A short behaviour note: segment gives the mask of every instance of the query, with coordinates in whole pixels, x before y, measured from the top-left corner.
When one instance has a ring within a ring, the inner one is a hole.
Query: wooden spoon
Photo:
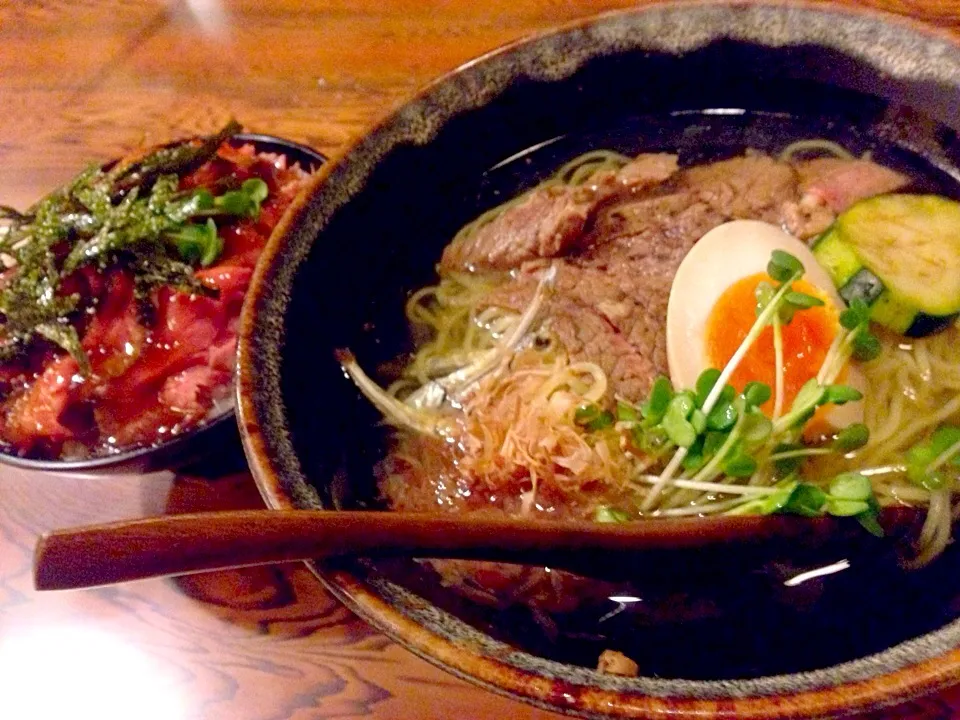
[[[89,587],[140,579],[270,563],[342,556],[393,556],[469,558],[598,570],[612,562],[621,567],[627,555],[657,556],[660,567],[664,556],[683,557],[707,566],[734,556],[741,558],[823,548],[844,534],[869,539],[859,527],[827,518],[813,520],[780,516],[673,519],[616,524],[481,517],[365,511],[288,511],[256,510],[175,515],[55,531],[40,538],[35,551],[35,586],[41,590]],[[886,526],[903,525],[910,519],[885,515]],[[841,526],[850,532],[837,533]]]

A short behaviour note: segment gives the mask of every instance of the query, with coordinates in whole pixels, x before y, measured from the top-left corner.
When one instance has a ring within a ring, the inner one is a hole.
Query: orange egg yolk
[[[783,412],[787,411],[802,385],[818,374],[839,328],[837,314],[825,293],[811,283],[801,280],[793,283],[793,289],[823,299],[826,305],[797,311],[788,325],[781,325],[783,352],[784,386]],[[756,289],[761,282],[774,283],[766,273],[758,273],[738,281],[725,290],[711,311],[706,328],[706,347],[711,367],[722,369],[732,357],[756,321]],[[775,390],[776,369],[773,328],[768,325],[750,348],[731,376],[730,383],[740,392],[749,381],[763,382]],[[768,415],[772,413],[774,402],[772,397],[762,408]]]

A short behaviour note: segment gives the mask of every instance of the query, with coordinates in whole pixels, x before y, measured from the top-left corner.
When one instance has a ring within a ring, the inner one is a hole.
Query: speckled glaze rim
[[[334,212],[360,190],[372,167],[396,144],[426,144],[447,119],[487,103],[516,77],[562,80],[596,55],[636,48],[675,52],[696,49],[717,38],[732,38],[772,46],[811,43],[842,51],[894,77],[960,87],[960,47],[951,34],[896,15],[816,3],[693,2],[659,4],[587,18],[505,46],[468,63],[431,84],[372,129],[321,170],[274,233],[255,274],[241,317],[237,386],[238,416],[247,458],[265,501],[272,508],[318,507],[319,501],[303,475],[285,424],[280,378],[284,315],[297,268],[306,257],[315,238]],[[846,715],[894,704],[960,681],[960,620],[876,654],[816,671],[743,680],[697,681],[616,677],[535,657],[499,643],[384,579],[311,565],[326,586],[354,612],[418,655],[456,675],[503,694],[546,709],[583,717],[672,718],[807,718]]]

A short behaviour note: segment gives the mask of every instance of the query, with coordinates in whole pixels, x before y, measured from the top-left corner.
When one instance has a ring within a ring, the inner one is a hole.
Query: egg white
[[[680,388],[693,388],[700,374],[711,365],[706,342],[707,324],[712,311],[723,293],[740,279],[765,271],[773,250],[780,249],[796,257],[805,266],[804,279],[821,290],[838,313],[845,307],[828,274],[818,263],[806,244],[774,225],[757,220],[736,220],[719,226],[706,233],[694,246],[682,261],[673,282],[668,304],[666,337],[669,372],[674,386]],[[863,415],[862,401],[830,409],[826,419],[837,428],[855,422],[861,422]],[[865,383],[861,374],[854,366],[849,366],[846,382],[862,390]]]

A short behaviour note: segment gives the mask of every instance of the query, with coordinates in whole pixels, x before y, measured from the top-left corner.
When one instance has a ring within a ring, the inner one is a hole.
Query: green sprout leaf
[[[651,428],[645,428],[638,426],[633,431],[633,440],[635,445],[643,452],[649,455],[657,455],[671,445],[671,441],[665,430],[659,426]]]
[[[241,190],[247,194],[250,198],[259,204],[266,200],[269,194],[269,189],[267,183],[261,179],[257,178],[251,178],[246,180],[242,183]]]
[[[882,351],[882,347],[880,341],[873,335],[865,332],[857,335],[853,344],[853,355],[857,360],[865,362],[872,360],[878,357]]]
[[[751,445],[758,445],[764,442],[770,437],[773,427],[772,423],[762,412],[755,410],[745,416],[742,434],[744,441]]]
[[[695,396],[697,407],[702,407],[708,396],[713,389],[720,376],[720,371],[714,368],[708,368],[701,373],[696,382],[695,387]]]
[[[860,473],[852,472],[847,472],[836,476],[831,482],[829,486],[829,493],[831,497],[842,500],[861,501],[865,501],[873,495],[872,486],[868,478]]]
[[[687,471],[695,471],[701,468],[706,462],[707,458],[704,453],[705,435],[700,435],[693,444],[689,447],[686,455],[681,462],[681,467]]]
[[[779,477],[785,477],[797,471],[804,461],[804,456],[798,455],[785,458],[779,458],[774,461],[774,467],[776,472]],[[792,443],[781,443],[776,446],[774,454],[789,453],[803,449],[803,445]]]
[[[213,219],[207,219],[205,224],[186,224],[169,236],[175,244],[182,259],[186,262],[192,264],[199,264],[204,267],[209,266],[218,259],[223,249],[223,240],[219,236]]]
[[[766,384],[759,382],[752,381],[747,383],[742,394],[747,403],[751,406],[757,407],[765,403],[771,398],[772,394],[771,388]]]
[[[661,422],[674,395],[674,391],[671,381],[665,376],[662,375],[657,377],[654,382],[646,402],[640,406],[640,412],[649,425],[655,425]]]
[[[785,301],[797,309],[807,309],[824,305],[824,300],[806,293],[795,291],[789,291],[784,297]]]
[[[960,427],[952,425],[943,425],[936,429],[928,440],[911,448],[905,455],[907,475],[911,482],[931,491],[939,490],[948,485],[955,474],[948,471],[947,466],[955,467],[960,466],[960,449],[953,451],[948,457],[942,457],[960,443]],[[931,468],[935,463],[937,468]]]
[[[728,431],[734,426],[739,416],[739,414],[733,403],[729,401],[720,401],[713,409],[707,418],[707,429],[718,431]]]
[[[693,394],[688,392],[682,392],[674,396],[669,402],[661,424],[671,441],[680,447],[689,448],[697,438],[698,433],[692,423],[688,420],[696,406]]]
[[[760,497],[749,500],[736,508],[731,514],[741,515],[746,514],[768,515],[780,512],[788,503],[798,484],[796,481],[783,481],[777,491]]]
[[[827,389],[820,385],[815,378],[812,378],[803,385],[793,401],[792,410],[800,409],[813,408],[822,403],[826,390]]]
[[[615,420],[613,414],[606,410],[602,410],[597,404],[584,404],[577,408],[574,415],[574,422],[590,432],[595,432],[613,426]]]
[[[939,456],[960,442],[960,427],[949,425],[943,425],[938,428],[931,434],[930,441],[930,445],[936,456]],[[954,453],[954,461],[956,462],[959,458]]]
[[[858,473],[844,473],[833,479],[830,484],[829,493],[810,483],[792,483],[789,496],[772,511],[811,517],[815,517],[827,514],[837,517],[854,517],[869,532],[878,537],[883,537],[883,530],[878,521],[879,506],[868,478]]]
[[[631,521],[631,515],[623,510],[607,506],[598,506],[594,513],[594,521],[600,523],[625,523]]]
[[[907,451],[905,459],[908,480],[930,491],[941,490],[945,483],[945,476],[943,472],[928,472],[928,466],[936,459],[937,455],[928,442],[914,447]]]
[[[773,300],[776,293],[775,288],[768,282],[762,280],[757,286],[754,292],[756,301],[755,310],[756,315],[759,316]]]
[[[878,509],[871,508],[855,516],[857,520],[863,528],[876,537],[883,538],[885,534],[883,529],[878,520]]]
[[[740,450],[734,453],[723,462],[723,470],[725,474],[732,477],[743,478],[752,476],[757,471],[757,463],[755,459]]]
[[[638,411],[633,405],[621,401],[617,401],[616,415],[617,421],[626,422],[639,422],[640,418]]]
[[[695,408],[690,414],[689,421],[692,426],[698,435],[702,434],[706,430],[707,424],[707,418],[699,408]]]
[[[772,252],[767,268],[768,275],[776,281],[782,283],[790,281],[804,272],[804,268],[801,262],[791,254],[779,249]]]
[[[866,445],[870,438],[869,430],[865,424],[861,423],[854,423],[842,429],[836,436],[831,444],[832,449],[842,452],[850,452]]]
[[[224,214],[255,219],[259,216],[261,204],[269,193],[268,187],[264,181],[258,178],[252,178],[243,182],[239,190],[229,191],[218,197],[214,198],[214,204],[213,211]]]
[[[866,303],[862,299],[858,298],[852,301],[847,309],[841,312],[839,320],[842,327],[851,331],[857,328],[868,324],[870,315],[870,310]]]
[[[721,448],[728,437],[728,433],[708,431],[704,435],[703,455],[707,458],[713,457]]]
[[[829,514],[838,517],[858,516],[869,511],[869,506],[866,501],[852,500],[844,500],[832,498],[828,498],[826,509]]]
[[[782,512],[809,517],[816,517],[822,515],[824,506],[827,501],[827,495],[819,488],[812,484],[802,483],[796,487],[783,507]]]
[[[832,403],[838,405],[842,405],[848,402],[857,401],[863,398],[862,392],[848,385],[833,384],[825,387],[823,397],[820,404]]]

